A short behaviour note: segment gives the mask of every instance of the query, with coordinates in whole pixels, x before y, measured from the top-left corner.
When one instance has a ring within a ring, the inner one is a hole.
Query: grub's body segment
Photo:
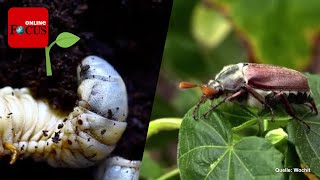
[[[141,161],[131,161],[118,156],[108,158],[98,169],[96,173],[96,180],[138,180],[139,178],[140,173]]]
[[[50,110],[47,102],[34,99],[27,88],[17,89],[6,87],[0,90],[0,155],[12,155],[11,164],[15,161],[15,154],[19,158],[28,157],[32,157],[36,160],[46,160],[51,166],[58,167],[87,167],[93,165],[102,160],[112,152],[126,127],[127,123],[125,122],[128,110],[126,89],[124,83],[118,73],[114,70],[112,66],[102,59],[95,56],[89,56],[83,60],[78,70],[79,89],[78,87],[79,102],[72,112],[66,117],[58,114]]]

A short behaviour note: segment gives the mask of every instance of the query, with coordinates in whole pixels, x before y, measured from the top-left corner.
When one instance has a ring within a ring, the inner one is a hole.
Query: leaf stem
[[[172,177],[177,176],[180,172],[181,171],[177,168],[176,168],[172,170],[156,179],[157,180],[166,180]]]
[[[180,118],[160,118],[162,119],[157,119],[150,122],[148,130],[147,137],[148,138],[153,135],[156,134],[161,131],[166,130],[172,130],[179,129],[181,125],[182,119]]]
[[[45,51],[46,65],[46,70],[47,76],[52,76],[52,71],[50,57],[50,50],[52,47],[56,42],[55,40],[54,42],[52,42],[49,46],[45,47]]]
[[[232,132],[238,132],[248,127],[257,123],[257,119],[252,119],[248,121],[247,121],[244,123],[238,126],[232,128]]]

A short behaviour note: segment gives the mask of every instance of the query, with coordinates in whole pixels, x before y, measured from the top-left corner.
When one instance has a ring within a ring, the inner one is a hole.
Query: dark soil
[[[114,2],[108,1],[64,0],[60,1],[54,0],[45,2],[33,0],[15,0],[13,1],[0,1],[0,87],[11,86],[16,88],[25,87],[31,88],[37,98],[45,98],[49,100],[53,108],[71,112],[77,99],[76,67],[81,60],[88,55],[97,55],[107,59],[122,76],[127,86],[129,101],[129,107],[128,128],[113,154],[133,160],[138,160],[142,158],[146,134],[152,108],[153,101],[169,19],[172,4],[171,0],[150,1],[146,0],[123,0]],[[49,12],[50,33],[49,42],[53,41],[59,33],[66,31],[80,36],[81,40],[66,50],[54,45],[50,52],[53,75],[52,77],[46,77],[44,49],[14,49],[8,48],[7,39],[7,12],[10,7],[23,7],[37,6],[46,7]],[[8,165],[9,159],[5,157],[0,160],[0,179],[93,179],[94,168],[78,169],[67,169],[51,168],[45,163],[37,163],[30,160],[21,160],[12,166]]]

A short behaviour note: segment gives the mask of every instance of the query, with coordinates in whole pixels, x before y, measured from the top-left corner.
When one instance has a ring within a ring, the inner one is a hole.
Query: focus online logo
[[[15,48],[45,48],[48,44],[48,12],[46,8],[34,7],[24,7],[22,8],[10,8],[8,14],[8,43],[10,47]]]
[[[25,21],[25,26],[11,25],[10,34],[14,34],[14,32],[15,32],[20,35],[24,34],[25,33],[29,35],[33,34],[37,35],[38,34],[45,34],[47,33],[46,26],[46,21]]]

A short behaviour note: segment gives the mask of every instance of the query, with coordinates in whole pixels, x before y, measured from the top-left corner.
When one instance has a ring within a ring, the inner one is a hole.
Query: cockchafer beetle
[[[308,84],[307,78],[301,73],[295,70],[290,69],[273,65],[249,63],[239,63],[226,66],[216,75],[214,80],[209,80],[207,84],[199,85],[188,82],[181,82],[179,86],[181,88],[191,88],[198,87],[202,90],[203,94],[199,102],[196,106],[193,112],[193,118],[196,119],[196,112],[203,103],[208,99],[213,100],[221,96],[224,96],[223,100],[209,110],[203,115],[207,118],[209,113],[215,110],[218,106],[227,101],[239,100],[238,101],[246,100],[249,106],[259,106],[263,105],[270,110],[273,119],[274,113],[272,108],[277,104],[280,103],[284,106],[286,112],[292,117],[306,124],[308,128],[310,128],[307,124],[297,117],[291,104],[303,104],[307,106],[318,115],[318,111],[314,101],[311,95],[312,94]]]

